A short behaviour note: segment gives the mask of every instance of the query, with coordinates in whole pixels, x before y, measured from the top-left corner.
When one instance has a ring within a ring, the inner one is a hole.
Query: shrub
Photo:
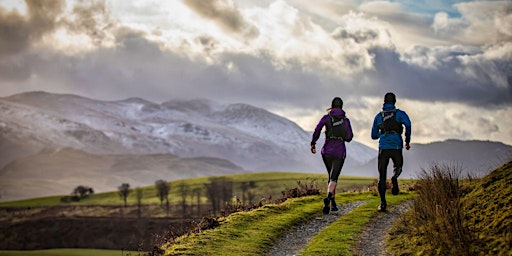
[[[454,166],[433,164],[428,170],[422,170],[421,176],[416,186],[418,196],[413,200],[412,209],[402,223],[397,226],[391,231],[391,235],[403,235],[409,237],[409,243],[415,243],[416,253],[428,255],[475,255],[475,249],[473,244],[477,239],[471,229],[464,222],[465,215],[463,205],[461,201],[463,194],[467,193],[466,189],[462,186],[462,180],[460,179],[461,169],[459,166]],[[406,252],[410,255],[414,252]]]

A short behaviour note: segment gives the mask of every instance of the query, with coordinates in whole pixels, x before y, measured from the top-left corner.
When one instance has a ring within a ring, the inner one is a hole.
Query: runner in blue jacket
[[[395,195],[399,194],[398,178],[402,171],[403,161],[402,149],[404,144],[402,139],[403,127],[405,127],[405,149],[410,150],[411,130],[411,122],[406,112],[400,110],[395,107],[396,97],[393,93],[389,92],[385,96],[382,111],[375,116],[371,132],[371,136],[373,140],[379,139],[378,169],[379,173],[378,191],[381,199],[381,203],[378,208],[379,211],[386,211],[387,205],[385,196],[386,190],[387,168],[390,158],[393,162],[394,168],[393,175],[391,179],[392,183],[392,194]]]
[[[341,98],[335,97],[332,101],[331,108],[327,109],[328,113],[321,118],[314,131],[311,142],[311,151],[314,155],[316,152],[316,142],[319,138],[324,126],[326,136],[324,144],[321,151],[322,158],[328,173],[328,187],[327,196],[324,200],[323,214],[328,214],[329,210],[336,211],[338,210],[335,200],[335,193],[338,179],[346,157],[346,151],[345,142],[349,142],[353,139],[353,134],[349,119],[345,115],[343,108],[343,102]],[[340,124],[339,128],[333,129],[333,119],[336,127],[339,122]],[[341,131],[341,135],[336,134]],[[329,204],[331,204],[331,208],[329,209]]]

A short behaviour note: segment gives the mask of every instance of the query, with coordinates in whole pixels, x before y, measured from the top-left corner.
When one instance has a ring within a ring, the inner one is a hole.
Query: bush
[[[410,243],[416,243],[413,247],[420,251],[405,253],[409,254],[442,255],[476,255],[473,244],[478,240],[472,231],[464,222],[465,214],[461,198],[467,191],[460,180],[461,168],[457,166],[442,165],[434,164],[427,170],[423,170],[420,179],[417,184],[416,188],[418,195],[412,203],[412,209],[404,220],[391,231],[391,235],[402,235]]]

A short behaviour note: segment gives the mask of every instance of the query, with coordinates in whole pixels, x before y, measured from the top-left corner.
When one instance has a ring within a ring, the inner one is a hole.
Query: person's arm
[[[316,127],[314,132],[313,133],[311,143],[310,142],[311,147],[311,151],[314,155],[316,152],[316,142],[319,138],[323,127],[325,124],[325,117],[327,116],[323,116],[320,120]]]
[[[350,121],[347,117],[345,120],[345,127],[347,131],[347,138],[344,139],[344,141],[349,142],[353,139],[353,133],[352,128],[350,122]]]
[[[375,140],[380,138],[380,134],[379,123],[380,114],[377,114],[374,119],[371,132],[371,137],[374,141]]]
[[[410,145],[412,129],[412,125],[410,120],[407,114],[403,111],[401,111],[402,113],[400,122],[405,126],[405,146],[408,151],[410,149]]]

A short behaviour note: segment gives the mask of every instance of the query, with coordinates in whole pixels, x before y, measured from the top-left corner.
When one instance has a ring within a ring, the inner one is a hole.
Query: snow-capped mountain
[[[135,97],[119,101],[101,101],[73,95],[29,92],[0,99],[0,176],[3,189],[9,188],[11,196],[18,185],[26,187],[28,181],[53,189],[52,194],[64,192],[54,187],[65,188],[65,194],[71,189],[66,186],[78,185],[79,181],[74,176],[85,177],[92,182],[96,180],[96,191],[115,190],[111,182],[120,181],[124,178],[133,185],[152,185],[151,180],[161,179],[168,180],[201,176],[219,175],[236,172],[268,171],[325,172],[320,156],[309,153],[311,134],[289,120],[263,109],[244,104],[222,104],[209,100],[173,100],[159,104]],[[366,163],[376,156],[376,151],[354,141],[348,144],[348,157],[344,170],[352,166],[358,166]],[[139,158],[138,164],[130,159]],[[58,186],[50,185],[54,181]],[[45,173],[51,178],[44,178]]]
[[[226,159],[248,170],[259,171],[279,170],[288,171],[313,171],[318,168],[318,157],[309,154],[309,143],[311,135],[289,120],[271,113],[263,109],[244,104],[223,105],[207,100],[174,100],[158,104],[137,98],[111,102],[94,100],[73,95],[63,95],[40,92],[30,92],[0,99],[0,105],[2,109],[0,125],[4,137],[19,138],[11,142],[23,148],[33,148],[32,153],[46,147],[58,148],[65,147],[74,148],[97,154],[138,154],[169,153],[184,157],[206,156]],[[356,165],[363,164],[375,156],[374,150],[354,142],[350,144],[348,165]],[[12,159],[2,159],[0,164],[5,164]]]

